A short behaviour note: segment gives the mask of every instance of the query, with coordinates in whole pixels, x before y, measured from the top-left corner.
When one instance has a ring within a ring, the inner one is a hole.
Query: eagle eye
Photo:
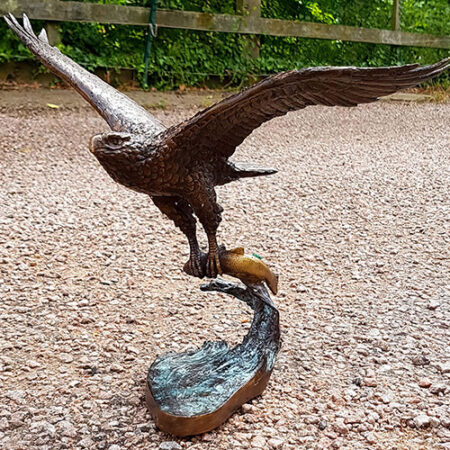
[[[109,145],[117,147],[121,145],[122,144],[122,140],[120,136],[114,136],[114,135],[108,137],[108,141],[107,141]]]

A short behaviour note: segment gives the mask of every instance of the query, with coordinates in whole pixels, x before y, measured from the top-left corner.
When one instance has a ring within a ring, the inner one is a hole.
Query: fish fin
[[[243,247],[238,247],[228,251],[230,253],[241,255],[244,255],[245,253],[245,251]]]
[[[274,295],[276,295],[278,291],[278,284],[279,278],[278,274],[274,274],[273,272],[269,270],[269,272],[270,276],[265,279],[267,280],[265,280],[269,288]]]

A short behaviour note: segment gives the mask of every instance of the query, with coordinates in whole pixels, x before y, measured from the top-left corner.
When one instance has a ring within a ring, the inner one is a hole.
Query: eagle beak
[[[101,143],[101,137],[97,135],[94,135],[90,140],[89,148],[91,153],[95,154],[99,146],[98,144]]]

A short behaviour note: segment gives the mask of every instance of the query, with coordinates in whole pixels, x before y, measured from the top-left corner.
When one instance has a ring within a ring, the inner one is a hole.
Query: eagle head
[[[141,163],[145,158],[147,153],[145,139],[141,136],[123,132],[109,132],[107,133],[99,134],[92,137],[90,141],[90,150],[96,157],[100,163],[114,180],[128,187],[134,188],[134,185],[138,176],[138,169]]]
[[[133,135],[121,132],[109,132],[106,133],[95,135],[90,139],[90,151],[98,158],[104,156],[118,154],[125,152],[127,152],[134,147],[133,142]]]

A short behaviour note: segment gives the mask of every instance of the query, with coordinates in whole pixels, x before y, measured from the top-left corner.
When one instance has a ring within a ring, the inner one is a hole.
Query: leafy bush
[[[260,56],[256,61],[246,57],[250,37],[238,34],[203,32],[172,29],[160,29],[153,45],[150,66],[149,84],[159,89],[175,88],[181,85],[194,86],[203,84],[212,78],[235,85],[248,82],[249,75],[254,76],[313,65],[348,65],[371,66],[390,65],[417,62],[424,64],[434,62],[448,55],[448,51],[441,49],[404,47],[314,39],[260,36]],[[90,70],[98,68],[134,68],[140,78],[144,69],[143,57],[146,31],[145,27],[73,23],[62,23],[60,27],[62,36],[61,50]],[[262,0],[262,16],[266,17],[378,28],[390,28],[392,0],[373,0],[369,2],[362,0]],[[402,0],[402,30],[445,35],[450,34],[450,5],[447,0]],[[162,9],[178,9],[217,13],[235,13],[235,0],[158,0],[158,7]],[[0,62],[30,59],[30,54],[4,26],[0,24]],[[147,0],[103,0],[99,3],[111,3],[134,6],[143,6]],[[441,77],[441,82],[448,86],[448,76]]]

